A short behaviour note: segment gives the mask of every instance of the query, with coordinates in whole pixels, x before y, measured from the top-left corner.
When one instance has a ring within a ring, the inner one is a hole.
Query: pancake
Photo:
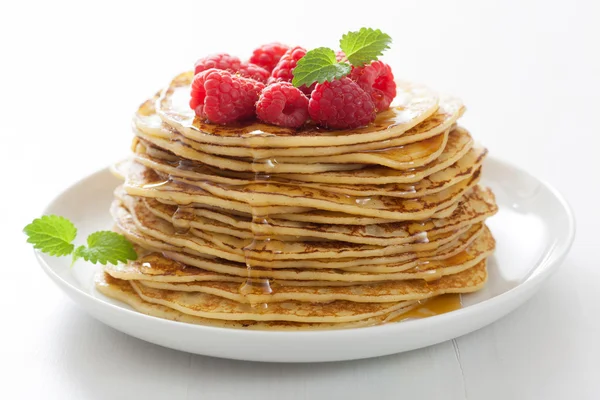
[[[444,239],[446,243],[439,245],[432,250],[414,251],[407,251],[402,253],[389,255],[383,254],[382,249],[378,249],[381,255],[359,258],[355,257],[294,259],[251,259],[244,258],[244,262],[228,261],[229,258],[239,258],[235,255],[220,252],[218,248],[213,247],[207,242],[204,247],[195,247],[202,252],[186,248],[178,247],[145,234],[136,229],[131,217],[128,221],[119,218],[116,229],[134,243],[149,251],[166,254],[185,253],[199,258],[194,260],[194,266],[228,274],[232,273],[241,276],[246,276],[243,269],[247,268],[245,261],[251,262],[254,267],[271,268],[287,268],[295,269],[310,268],[314,269],[349,268],[353,267],[403,264],[409,261],[421,258],[432,257],[436,255],[452,255],[457,251],[461,251],[483,232],[483,227],[479,224],[474,225],[456,238],[451,240]],[[161,269],[159,269],[154,275],[162,275]],[[219,253],[228,258],[218,257]],[[376,253],[376,249],[372,249],[371,253]]]
[[[132,287],[144,301],[169,307],[183,313],[212,319],[235,320],[313,322],[347,322],[360,320],[390,313],[411,304],[404,302],[390,302],[368,303],[340,300],[321,303],[286,301],[269,303],[267,308],[252,307],[222,297],[200,292],[189,292],[155,289],[130,280]],[[374,287],[368,286],[359,286],[358,290],[365,288],[362,293],[385,293],[381,296],[401,296],[422,299],[446,293],[467,293],[479,289],[487,280],[486,263],[483,261],[475,266],[460,273],[443,278],[431,283],[420,280],[403,282],[404,285]],[[351,296],[354,289],[341,287],[336,289]],[[227,292],[222,287],[221,293]]]
[[[253,268],[249,269],[242,265],[235,263],[226,263],[221,260],[217,259],[211,261],[181,252],[165,252],[166,257],[185,265],[212,270],[230,275],[256,278],[311,281],[373,282],[415,279],[433,279],[439,277],[439,274],[448,274],[458,272],[456,268],[450,269],[439,269],[431,268],[427,265],[414,270],[412,269],[418,267],[418,263],[409,262],[405,261],[397,264],[388,264],[387,268],[393,272],[373,272],[355,271],[342,269],[324,268],[315,269],[306,267],[302,268],[278,268],[274,269],[262,268]],[[435,274],[430,271],[436,270]]]
[[[470,193],[466,194],[452,215],[447,218],[415,222],[416,221],[396,222],[372,225],[342,225],[318,224],[286,220],[273,217],[269,219],[269,232],[278,237],[289,237],[293,240],[298,240],[303,237],[321,238],[356,243],[379,245],[390,245],[407,243],[416,239],[423,239],[417,235],[441,233],[461,228],[466,225],[480,222],[494,214],[497,210],[493,196],[490,190],[476,186]],[[202,231],[226,234],[243,239],[252,239],[256,233],[260,233],[260,226],[255,226],[253,231],[251,217],[231,216],[225,213],[207,209],[195,208],[190,222],[189,227]],[[153,199],[143,199],[145,207],[156,216],[172,223],[179,207],[163,204]]]
[[[432,277],[431,272],[424,268],[407,274],[402,272],[417,265],[408,263],[429,256],[436,259],[434,252],[422,252],[418,253],[408,252],[398,256],[398,262],[389,264],[373,263],[375,260],[368,258],[364,264],[356,260],[349,265],[335,265],[335,262],[316,260],[309,264],[315,268],[301,266],[305,263],[295,261],[291,264],[279,262],[270,263],[266,260],[267,267],[259,267],[247,268],[245,264],[238,262],[230,261],[226,259],[200,256],[184,249],[175,249],[175,251],[163,251],[164,256],[179,263],[180,273],[176,274],[180,279],[175,279],[182,282],[194,280],[194,269],[188,267],[194,267],[228,275],[246,277],[269,278],[287,280],[311,280],[356,282],[379,281],[401,279],[423,279]],[[386,265],[386,269],[397,272],[391,273],[382,273],[380,266],[372,269],[378,272],[369,272],[345,270],[339,267],[352,267],[362,265]],[[475,227],[468,234],[476,236],[484,232]],[[463,238],[468,243],[472,241],[471,236]],[[163,273],[158,269],[155,275]],[[174,275],[172,269],[167,275]],[[326,268],[333,265],[338,268]],[[276,265],[278,268],[269,268]]]
[[[195,117],[194,112],[188,106],[191,81],[193,77],[193,72],[185,72],[176,77],[166,89],[162,91],[156,103],[156,112],[163,122],[186,137],[197,142],[239,147],[261,148],[318,147],[348,145],[381,141],[400,136],[408,130],[427,119],[437,110],[439,100],[437,95],[425,87],[402,82],[398,85],[395,106],[379,113],[375,121],[364,128],[341,130],[326,130],[311,126],[298,130],[257,123],[253,121],[225,127],[207,123]]]
[[[450,166],[427,177],[415,183],[393,183],[385,185],[339,185],[320,183],[301,183],[300,186],[355,196],[384,196],[410,198],[420,197],[438,192],[462,180],[469,178],[481,165],[487,153],[483,147],[474,147],[455,163]],[[206,170],[199,173],[183,167],[179,161],[167,161],[158,159],[145,154],[136,154],[135,161],[142,165],[155,171],[164,179],[172,179],[195,186],[199,182],[205,181],[228,185],[247,185],[261,180],[261,175],[245,176],[238,179],[215,175],[214,171]],[[298,186],[297,182],[270,176],[268,181],[284,184],[290,186]]]
[[[170,139],[156,138],[136,130],[136,135],[144,142],[153,146],[167,150],[183,158],[198,161],[210,166],[222,169],[246,172],[289,173],[300,173],[307,174],[331,171],[353,170],[362,168],[366,165],[378,165],[400,170],[410,169],[425,165],[437,159],[446,146],[449,130],[436,136],[421,141],[400,146],[364,152],[329,156],[297,157],[282,157],[261,159],[232,158],[215,156],[195,150],[180,140],[174,133]]]
[[[257,303],[268,302],[269,306],[273,303],[288,301],[297,301],[313,303],[327,303],[333,301],[349,301],[358,303],[369,302],[381,303],[418,300],[449,293],[467,293],[479,289],[486,279],[486,261],[482,260],[459,273],[443,277],[433,282],[428,282],[421,280],[409,280],[369,284],[352,287],[337,286],[333,287],[286,287],[279,285],[272,286],[274,290],[273,294],[240,296],[238,289],[239,285],[232,283],[220,282],[163,283],[148,281],[136,282],[144,287],[179,292],[205,293],[243,303],[252,301]]]
[[[367,165],[376,165],[385,166],[392,169],[403,170],[410,169],[428,164],[438,158],[446,146],[449,130],[444,133],[438,135],[427,139],[406,145],[370,151],[365,151],[357,153],[351,153],[339,155],[323,156],[287,157],[275,157],[268,159],[279,164],[288,164],[299,163],[311,165],[328,163],[352,165],[358,163],[362,166]]]
[[[304,211],[296,213],[281,213],[276,215],[276,218],[284,220],[304,222],[315,223],[321,223],[333,225],[371,225],[397,222],[395,219],[359,216],[338,212],[315,210],[313,211]],[[460,201],[451,204],[446,207],[434,212],[430,217],[432,219],[438,219],[450,217],[458,207]],[[465,195],[471,191],[466,190]]]
[[[253,215],[264,216],[275,216],[281,219],[319,223],[324,223],[342,225],[351,225],[355,224],[364,225],[380,224],[394,222],[394,219],[373,217],[355,216],[346,213],[325,211],[310,211],[310,208],[276,206],[252,207],[248,213],[248,208],[239,203],[233,202],[225,202],[221,204],[232,208],[223,208],[213,205],[192,202],[183,206],[186,208],[190,208],[213,211],[242,218],[251,219]],[[460,202],[456,202],[442,208],[431,215],[431,218],[445,218],[450,217]],[[169,178],[164,177],[160,178],[152,171],[148,171],[150,175],[149,181],[155,184],[150,184],[143,189],[151,188],[164,185],[169,182]],[[129,168],[132,164],[128,161],[124,161],[114,165],[111,169],[113,173],[119,178],[126,179],[121,175],[123,168]],[[163,195],[152,199],[164,205],[181,205],[169,198],[169,196]],[[218,203],[217,200],[206,198],[204,202],[211,203]],[[115,193],[118,198],[118,192],[125,191],[119,186],[119,190]],[[151,191],[147,195],[146,199],[151,198]],[[136,188],[130,189],[135,192]]]
[[[248,258],[267,261],[291,259],[302,260],[318,258],[373,257],[394,255],[409,252],[433,250],[442,245],[450,242],[468,230],[468,226],[453,231],[427,236],[426,240],[422,240],[406,244],[386,246],[377,246],[333,241],[313,242],[294,242],[290,243],[274,240],[263,243],[257,243],[247,240],[245,241],[225,234],[205,234],[201,231],[194,230],[190,233],[178,234],[172,225],[150,213],[138,199],[128,198],[127,203],[129,210],[118,203],[114,204],[111,211],[120,228],[126,236],[135,236],[135,232],[140,232],[145,235],[150,236],[177,248],[188,249],[193,253],[206,254],[246,264]],[[133,231],[134,235],[129,234]]]
[[[182,283],[170,283],[143,280],[139,282],[145,286],[154,288],[179,291],[208,293],[242,303],[267,303],[285,301],[327,302],[337,300],[344,300],[358,302],[393,302],[407,300],[414,300],[412,290],[418,279],[413,280],[409,278],[363,285],[352,288],[336,286],[331,287],[321,286],[314,287],[308,286],[287,286],[278,281],[271,285],[271,293],[240,293],[240,284],[236,282],[225,282],[197,281]],[[439,282],[445,276],[452,276],[474,267],[487,258],[494,249],[495,243],[488,230],[484,235],[475,241],[468,249],[452,257],[442,260],[419,260],[416,266],[406,271],[406,276],[418,274],[424,270],[428,272],[434,280]],[[431,284],[432,279],[425,279],[420,282],[427,281]],[[385,293],[385,296],[377,296],[378,292]]]
[[[295,302],[289,301],[269,304],[268,308],[253,307],[221,297],[199,292],[194,293],[155,289],[140,284],[135,281],[130,281],[131,286],[142,299],[148,302],[166,306],[187,314],[208,318],[229,320],[282,321],[317,323],[350,322],[385,315],[411,304],[406,302],[386,303],[365,303],[338,301],[317,304],[302,302]]]
[[[447,96],[441,96],[438,109],[431,116],[398,137],[380,141],[350,145],[315,147],[262,148],[254,147],[227,146],[220,143],[204,143],[188,139],[166,124],[156,115],[155,105],[158,95],[143,103],[135,114],[133,122],[136,130],[147,135],[169,140],[175,135],[178,141],[200,152],[209,154],[233,157],[246,157],[254,159],[264,159],[276,157],[322,156],[353,153],[396,147],[424,140],[437,135],[449,129],[464,112],[465,108],[460,100]]]
[[[467,130],[461,127],[458,127],[450,133],[447,144],[444,150],[436,160],[428,164],[413,170],[396,170],[384,167],[370,167],[352,171],[342,172],[326,172],[318,174],[280,174],[279,178],[303,182],[357,185],[380,185],[392,183],[412,183],[417,182],[434,173],[442,170],[452,165],[465,155],[470,150],[473,145],[473,140]]]
[[[364,168],[343,174],[295,174],[281,174],[270,176],[271,180],[278,182],[290,182],[298,185],[298,181],[310,183],[327,183],[327,189],[340,185],[353,186],[417,183],[430,175],[442,171],[462,159],[469,151],[473,145],[473,140],[467,131],[459,127],[449,133],[447,143],[439,157],[425,166],[402,172],[385,168]],[[171,175],[182,178],[234,185],[248,184],[261,180],[261,176],[251,173],[219,170],[205,164],[189,162],[144,142],[137,141],[135,148],[135,160],[151,169],[161,172],[166,176]],[[485,155],[485,150],[481,148],[476,148],[477,154],[462,162],[464,168],[469,160],[476,160]],[[334,192],[341,192],[333,189]],[[373,193],[364,193],[368,195]]]
[[[198,188],[193,189],[193,197],[186,196],[187,185],[179,184],[166,180],[160,178],[155,172],[136,163],[131,163],[125,183],[123,187],[128,194],[160,199],[160,200],[171,201],[177,204],[189,204],[196,202],[209,206],[215,206],[224,209],[244,212],[250,214],[260,212],[266,215],[272,215],[282,213],[295,213],[310,210],[306,207],[286,206],[266,206],[262,208],[256,207],[252,207],[246,203],[227,199],[218,198],[210,193]]]
[[[360,164],[340,163],[313,163],[311,164],[298,162],[292,163],[281,163],[276,160],[267,159],[254,161],[245,159],[216,156],[196,150],[180,141],[175,137],[170,139],[163,139],[147,135],[137,130],[136,134],[139,138],[153,145],[164,149],[186,159],[200,162],[217,168],[235,171],[250,172],[289,173],[297,173],[304,174],[317,173],[329,171],[337,171],[358,169],[364,167]],[[442,142],[439,141],[432,144],[433,151],[442,151]],[[382,162],[392,163],[389,158],[382,157]],[[437,150],[433,146],[438,145]]]
[[[148,253],[146,252],[136,260],[123,264],[114,265],[108,264],[104,267],[104,271],[116,279],[123,280],[131,280],[161,282],[233,282],[240,284],[247,282],[247,277],[229,275],[187,266],[166,257],[161,253],[153,252]],[[286,286],[350,286],[358,284],[368,284],[368,282],[356,283],[352,282],[283,280],[279,279],[276,283]]]
[[[407,306],[398,309],[388,314],[352,322],[324,323],[306,323],[283,321],[243,321],[221,320],[190,315],[159,304],[155,304],[142,300],[134,290],[129,282],[116,279],[107,274],[97,274],[95,281],[96,287],[102,294],[127,304],[143,314],[179,322],[225,328],[260,330],[284,330],[288,331],[303,330],[343,329],[363,327],[377,325],[396,318],[415,307],[419,303],[413,302],[406,302]]]
[[[301,185],[305,187],[314,187],[321,188],[328,191],[354,196],[385,196],[407,198],[417,198],[436,193],[449,187],[457,183],[462,180],[470,178],[481,166],[487,153],[485,148],[477,146],[472,148],[461,158],[456,162],[450,166],[421,179],[420,181],[411,183],[392,183],[380,185],[352,185],[313,183],[302,183]]]
[[[415,220],[429,218],[438,211],[456,202],[471,188],[477,184],[480,174],[479,169],[468,179],[459,182],[439,192],[417,199],[406,199],[381,196],[357,197],[326,192],[322,190],[302,187],[292,187],[275,183],[258,183],[242,186],[225,187],[208,182],[198,182],[194,186],[173,181],[164,181],[157,183],[151,176],[151,171],[138,164],[133,164],[124,186],[127,193],[136,196],[170,200],[178,204],[186,205],[197,203],[229,209],[236,209],[256,215],[255,207],[288,207],[297,212],[303,208],[313,208],[319,210],[339,212],[370,217],[385,218],[395,220]],[[285,213],[284,208],[271,212],[272,214]]]
[[[415,199],[405,199],[396,197],[378,196],[354,196],[332,193],[324,190],[304,187],[296,187],[275,183],[256,183],[243,186],[227,187],[207,182],[197,182],[197,186],[203,190],[221,198],[243,202],[247,202],[253,206],[270,206],[307,207],[326,211],[343,212],[348,214],[397,220],[417,220],[430,217],[437,211],[447,207],[456,202],[470,189],[476,185],[480,176],[480,171],[476,170],[468,179],[461,181],[438,192]],[[187,194],[193,193],[193,188],[188,188]],[[192,202],[199,203],[195,198],[191,197]],[[185,197],[181,196],[182,202]]]

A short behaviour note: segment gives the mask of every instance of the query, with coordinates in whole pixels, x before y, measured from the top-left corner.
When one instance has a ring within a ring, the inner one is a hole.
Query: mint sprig
[[[351,66],[346,63],[337,62],[335,53],[332,49],[321,47],[307,52],[305,56],[299,60],[293,71],[293,77],[292,84],[297,87],[304,85],[309,86],[315,82],[322,83],[325,81],[329,81],[340,78],[347,75],[351,72]]]
[[[76,239],[77,230],[73,223],[64,217],[53,215],[48,215],[34,220],[23,229],[28,238],[27,242],[33,244],[36,249],[52,256],[61,256],[72,255],[72,265],[80,258],[95,264],[100,263],[104,265],[110,263],[115,265],[119,263],[137,259],[137,255],[133,246],[123,235],[110,231],[100,231],[90,234],[87,239],[87,246],[82,245],[77,247],[72,243]]]
[[[28,237],[27,242],[33,244],[35,248],[40,250],[52,256],[64,256],[72,253],[74,248],[72,242],[75,238],[77,233],[76,227],[66,218],[54,215],[47,215],[35,220],[24,228],[24,231]]]
[[[134,260],[138,257],[132,245],[123,235],[110,231],[99,231],[89,235],[87,239],[87,247],[82,245],[76,248],[73,254],[73,258],[75,261],[80,257],[95,264],[98,262],[104,265],[108,262],[115,265],[128,260]]]
[[[361,66],[378,59],[389,46],[392,40],[390,36],[382,32],[378,29],[362,28],[356,32],[349,32],[343,36],[340,42],[340,47],[345,54],[347,59],[352,65]]]
[[[300,59],[292,72],[293,76],[292,84],[296,87],[309,86],[316,82],[321,83],[341,78],[349,74],[352,69],[351,65],[360,67],[378,58],[389,46],[392,38],[378,29],[362,28],[360,30],[344,34],[340,40],[340,48],[346,55],[341,61],[337,62],[334,50],[325,47],[321,47],[308,51],[304,57]]]

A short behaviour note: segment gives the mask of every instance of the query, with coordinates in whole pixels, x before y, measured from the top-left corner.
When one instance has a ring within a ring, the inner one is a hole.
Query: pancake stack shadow
[[[331,329],[369,326],[401,320],[410,312],[443,295],[471,293],[482,288],[487,280],[486,262],[496,244],[484,221],[498,211],[492,192],[478,184],[487,150],[475,144],[469,133],[456,123],[465,110],[459,100],[438,95],[423,87],[399,83],[399,105],[378,114],[376,121],[363,129],[330,131],[308,126],[299,131],[251,122],[230,126],[215,126],[195,119],[187,104],[191,72],[176,77],[169,87],[141,105],[132,122],[135,134],[132,158],[115,166],[113,171],[125,181],[116,191],[111,211],[116,229],[137,246],[139,259],[119,266],[106,266],[95,282],[99,291],[146,314],[189,323],[248,329]]]

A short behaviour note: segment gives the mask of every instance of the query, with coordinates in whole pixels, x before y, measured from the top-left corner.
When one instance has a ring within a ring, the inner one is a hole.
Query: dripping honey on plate
[[[460,294],[446,294],[419,301],[416,307],[409,311],[392,320],[392,322],[398,322],[415,319],[420,319],[439,315],[458,310],[462,308],[462,300]]]

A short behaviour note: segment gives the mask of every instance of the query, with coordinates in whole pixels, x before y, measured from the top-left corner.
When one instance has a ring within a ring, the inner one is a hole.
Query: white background
[[[0,6],[0,167],[2,171],[0,233],[1,267],[0,278],[0,399],[173,399],[212,398],[309,399],[327,398],[484,399],[599,399],[600,395],[600,273],[598,254],[600,143],[599,114],[600,98],[600,8],[597,1],[462,1],[294,1],[286,2],[234,1],[194,2],[3,2]],[[531,301],[511,315],[486,328],[457,340],[462,360],[458,363],[451,342],[403,354],[363,361],[314,365],[270,365],[214,359],[169,350],[134,339],[107,327],[87,316],[52,284],[37,265],[20,229],[40,213],[49,200],[76,180],[127,155],[130,138],[129,119],[138,104],[165,84],[171,76],[190,67],[197,58],[220,50],[247,57],[255,46],[275,40],[309,47],[334,46],[343,32],[363,26],[377,27],[394,37],[393,48],[385,56],[399,78],[418,81],[461,97],[469,108],[463,124],[496,156],[515,163],[556,186],[570,200],[578,220],[578,237],[563,266]]]

